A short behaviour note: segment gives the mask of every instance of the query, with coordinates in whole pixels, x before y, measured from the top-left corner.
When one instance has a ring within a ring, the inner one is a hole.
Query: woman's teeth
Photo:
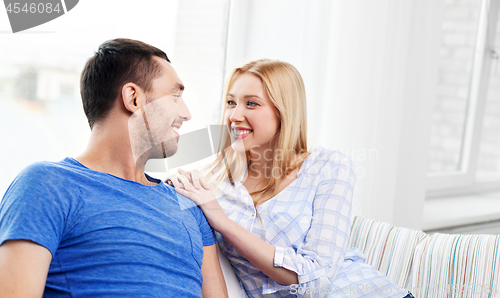
[[[178,133],[178,128],[176,127],[172,127],[172,130],[177,133]]]
[[[241,130],[235,129],[234,132],[235,135],[237,136],[246,135],[244,134],[248,134],[252,131],[250,130]]]

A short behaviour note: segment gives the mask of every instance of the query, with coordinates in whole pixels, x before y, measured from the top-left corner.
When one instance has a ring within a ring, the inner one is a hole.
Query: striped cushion
[[[500,236],[490,235],[461,235],[433,234],[419,243],[413,258],[413,273],[407,287],[419,297],[500,297],[500,285],[499,246]]]
[[[365,254],[368,263],[386,275],[396,284],[409,290],[417,297],[500,297],[500,254],[499,250],[500,236],[492,235],[459,235],[437,234],[428,235],[422,231],[396,227],[386,223],[356,216],[353,221],[351,232],[350,246],[356,247]]]

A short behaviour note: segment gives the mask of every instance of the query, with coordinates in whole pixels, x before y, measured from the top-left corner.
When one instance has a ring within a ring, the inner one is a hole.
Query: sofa
[[[350,246],[358,248],[366,256],[367,262],[389,277],[395,284],[412,292],[416,298],[448,297],[500,297],[500,235],[473,235],[427,234],[422,231],[393,226],[387,223],[377,221],[359,216],[354,216],[351,228]],[[240,298],[247,297],[242,289],[227,259],[219,251],[219,257],[226,281],[230,298]]]

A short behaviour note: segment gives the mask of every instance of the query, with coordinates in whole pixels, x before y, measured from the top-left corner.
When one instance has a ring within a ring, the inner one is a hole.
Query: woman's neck
[[[269,148],[265,149],[257,150],[249,150],[249,159],[248,176],[255,180],[259,180],[266,181],[270,179],[273,172],[274,150]]]
[[[243,184],[250,194],[254,193],[252,196],[253,200],[258,199],[258,201],[254,202],[257,207],[279,193],[295,180],[297,179],[300,168],[299,165],[307,158],[308,154],[306,151],[300,154],[294,154],[291,157],[290,165],[296,165],[296,168],[289,173],[283,173],[280,171],[275,170],[274,174],[272,169],[273,165],[273,158],[266,158],[262,155],[260,159],[250,159],[250,164],[248,168],[248,175]],[[266,193],[260,194],[255,194],[254,192],[262,190],[266,186],[273,174],[275,179],[279,179],[279,183],[276,185],[272,185],[270,189]],[[276,175],[281,174],[279,177]]]

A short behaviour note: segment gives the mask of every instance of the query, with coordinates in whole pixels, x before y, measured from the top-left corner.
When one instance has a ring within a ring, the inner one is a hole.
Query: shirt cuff
[[[274,262],[274,266],[277,267],[283,267],[285,255],[285,249],[282,247],[275,247]]]
[[[280,267],[296,272],[298,276],[298,280],[299,284],[303,284],[319,278],[328,274],[328,272],[332,266],[335,266],[335,264],[325,264],[324,266],[309,270],[306,272],[300,272],[294,267],[293,260],[287,259],[287,253],[286,248],[280,247],[275,247],[274,264],[275,267]],[[336,271],[338,273],[338,267]],[[288,253],[290,256],[290,251]]]
[[[284,286],[277,283],[270,278],[266,276],[265,276],[263,280],[263,283],[262,294],[265,295],[271,294],[281,290],[285,290],[289,292],[298,287],[298,285],[296,285]]]

